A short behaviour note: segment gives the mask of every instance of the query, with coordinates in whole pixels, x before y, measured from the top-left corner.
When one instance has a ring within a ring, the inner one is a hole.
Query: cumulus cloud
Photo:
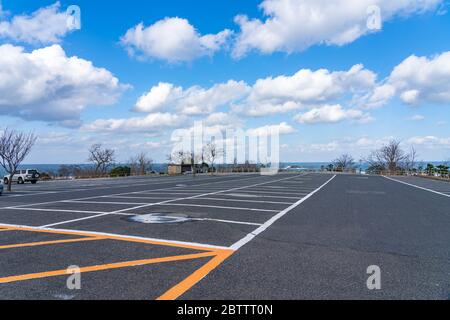
[[[434,136],[423,136],[419,137],[414,137],[409,139],[408,142],[409,144],[424,146],[432,148],[437,148],[441,147],[450,148],[450,137],[448,138],[442,138]]]
[[[389,78],[389,83],[395,87],[402,101],[407,104],[419,104],[427,102],[438,103],[450,103],[450,51],[430,58],[424,57],[418,57],[414,55],[410,56],[395,68]]]
[[[69,17],[66,12],[60,10],[60,3],[56,2],[55,4],[40,9],[29,15],[21,15],[15,16],[8,20],[2,18],[2,9],[0,3],[0,38],[6,38],[18,42],[34,44],[48,44],[59,43],[65,35],[74,29],[73,24],[68,23]]]
[[[82,127],[82,131],[99,132],[120,132],[124,133],[129,132],[152,133],[168,128],[180,125],[185,121],[184,117],[178,115],[167,113],[152,113],[144,117],[137,117],[122,119],[98,119],[91,123],[87,124]]]
[[[39,120],[59,122],[72,126],[78,124],[80,114],[87,106],[109,105],[115,103],[120,95],[128,86],[123,85],[108,70],[96,67],[89,61],[76,57],[68,57],[62,48],[58,44],[29,52],[25,52],[24,48],[7,44],[0,46],[0,113],[19,117],[29,120]]]
[[[246,100],[239,104],[233,106],[234,111],[252,116],[264,116],[273,114],[290,112],[296,110],[310,108],[319,105],[335,103],[345,99],[350,100],[354,97],[367,94],[373,90],[376,86],[377,75],[369,70],[365,69],[363,65],[358,64],[345,71],[330,71],[326,69],[313,70],[307,69],[302,69],[291,76],[286,76],[270,77],[257,80],[253,86]]]
[[[302,124],[334,123],[337,123],[346,120],[353,120],[361,123],[365,123],[369,122],[373,120],[369,114],[365,113],[360,110],[356,109],[345,109],[340,105],[326,105],[320,107],[311,109],[307,112],[296,115],[295,118],[296,121]]]
[[[366,95],[374,90],[377,84],[377,75],[362,65],[358,64],[345,71],[330,71],[326,69],[313,70],[307,69],[301,69],[293,75],[285,75],[274,77],[269,77],[256,80],[254,84],[250,85],[243,81],[230,80],[224,83],[219,83],[207,88],[196,86],[185,88],[169,83],[160,83],[152,88],[138,99],[133,111],[149,113],[156,112],[174,112],[185,115],[194,116],[205,115],[217,112],[222,107],[238,117],[242,115],[256,117],[286,113],[301,110],[312,110],[298,119],[308,123],[313,120],[303,120],[319,110],[325,112],[324,106],[338,105],[342,101],[351,104],[354,98]],[[339,116],[336,122],[347,118],[363,122],[371,121],[369,114],[353,109],[345,110],[341,107],[337,111],[335,106],[332,116]],[[334,118],[327,121],[335,122]]]
[[[408,105],[420,105],[428,103],[439,104],[446,104],[450,103],[450,51],[431,57],[420,57],[413,55],[407,58],[394,68],[390,76],[371,93],[364,97],[361,101],[361,105],[368,108],[382,107],[393,98],[398,97],[404,103]]]
[[[225,30],[215,34],[202,35],[190,24],[187,19],[177,18],[166,18],[157,22],[147,28],[141,23],[127,31],[125,35],[121,38],[121,42],[131,55],[135,55],[141,58],[148,58],[162,60],[172,63],[187,62],[206,56],[211,56],[218,51],[222,49],[231,35],[231,31]]]
[[[167,110],[170,108],[174,109],[183,114],[190,115],[197,115],[208,114],[215,111],[216,108],[238,101],[244,97],[248,92],[249,88],[245,82],[231,80],[225,83],[216,84],[210,88],[203,88],[199,86],[195,86],[185,89],[181,87],[177,87],[169,83],[160,83],[152,88],[146,93],[139,98],[134,109],[139,112],[152,112],[158,110]]]
[[[263,0],[260,7],[266,20],[252,19],[244,15],[236,16],[235,21],[241,29],[233,49],[233,56],[237,58],[244,56],[250,51],[255,50],[265,54],[269,54],[278,51],[290,53],[304,50],[314,45],[324,44],[329,45],[345,45],[373,31],[367,26],[367,22],[370,17],[367,11],[369,7],[375,5],[380,7],[383,21],[388,21],[399,16],[405,17],[426,12],[435,11],[444,0],[405,0],[401,1],[383,0],[358,0],[354,1],[342,0]]]
[[[291,126],[285,122],[275,125],[268,125],[256,128],[250,129],[247,130],[247,134],[250,136],[257,136],[261,137],[268,136],[275,132],[277,132],[282,135],[294,133],[296,132],[296,129]]]

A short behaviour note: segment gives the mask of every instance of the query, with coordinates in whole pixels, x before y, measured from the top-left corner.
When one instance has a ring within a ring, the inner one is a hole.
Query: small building
[[[171,175],[179,175],[188,173],[192,173],[192,165],[188,164],[169,164],[168,167],[168,174]],[[196,164],[195,167],[195,173],[208,173],[209,169],[209,168],[208,164],[204,163],[202,164]]]
[[[192,168],[191,165],[187,165],[183,164],[184,165],[178,164],[169,164],[168,167],[168,174],[171,175],[180,175],[188,172],[192,172]]]

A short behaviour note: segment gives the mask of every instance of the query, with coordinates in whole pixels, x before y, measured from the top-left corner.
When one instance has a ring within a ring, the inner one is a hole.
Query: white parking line
[[[42,226],[43,228],[66,224],[100,217],[112,214],[122,213],[146,207],[155,206],[182,200],[195,199],[204,196],[214,195],[219,194],[225,192],[230,192],[240,190],[247,188],[263,185],[280,181],[284,181],[290,179],[296,178],[298,176],[291,176],[286,178],[280,179],[273,181],[268,181],[248,186],[239,187],[220,191],[198,195],[190,197],[173,199],[160,202],[137,206],[130,208],[119,210],[113,212],[100,214],[89,217],[85,217],[83,218],[65,221],[60,222]]]
[[[252,194],[244,194],[246,193],[237,194],[229,193],[231,194],[226,193],[228,194],[221,194],[219,195],[235,197],[248,198],[246,197],[253,198],[268,198],[285,199],[298,199],[298,197],[279,196],[258,195]]]
[[[282,204],[289,205],[294,203],[292,202],[285,202],[271,201],[253,200],[242,200],[236,199],[220,198],[216,198],[208,197],[206,198],[199,198],[196,200],[206,200],[223,201],[238,202],[257,203],[266,204]]]
[[[165,195],[188,195],[192,194],[193,195],[202,194],[202,192],[181,192],[175,191],[177,192],[166,191],[168,192],[151,192],[141,193],[139,194],[148,195],[160,195],[158,194]]]
[[[256,226],[260,226],[263,224],[248,222],[237,221],[229,220],[216,219],[204,218],[194,218],[190,220],[201,221],[206,221],[219,222],[233,224],[249,225]]]
[[[302,192],[298,193],[294,192],[282,192],[268,191],[264,191],[254,190],[256,191],[250,190],[245,190],[245,193],[250,193],[267,194],[271,194],[276,196],[279,195],[292,195],[301,196],[306,195],[309,193]]]
[[[230,248],[234,250],[238,250],[254,239],[257,236],[262,233],[266,230],[272,225],[288,213],[310,198],[318,192],[334,179],[336,176],[335,174],[334,176],[314,191],[291,206],[284,210],[280,212],[258,228],[254,231],[248,234],[248,235],[231,246]]]
[[[74,213],[94,214],[106,214],[110,212],[98,211],[88,211],[78,210],[58,209],[38,208],[6,208],[9,210],[29,211],[33,211],[52,212]]]
[[[167,203],[165,204],[159,204],[162,206],[180,206],[193,207],[210,208],[223,209],[234,210],[251,211],[270,212],[279,212],[279,210],[260,209],[250,208],[235,207],[219,206],[207,205],[189,204],[183,203],[177,204],[171,203]]]
[[[446,197],[450,197],[450,195],[440,192],[430,189],[422,187],[412,184],[401,181],[385,176],[382,176],[385,178],[392,181],[406,185],[420,189],[426,191],[441,195]]]
[[[148,204],[146,203],[126,202],[115,202],[97,201],[89,201],[79,200],[81,201],[73,200],[67,200],[61,202],[67,203],[71,203],[90,204],[108,204],[127,205],[139,205]]]
[[[154,199],[158,200],[165,199],[173,199],[177,197],[166,197],[162,196],[158,197],[147,197],[141,196],[143,197],[135,196],[116,196],[112,195],[114,196],[100,196],[97,198],[106,198],[129,199],[148,199],[152,200]],[[89,199],[93,199],[95,198],[91,198]],[[72,201],[76,201],[78,200],[74,200]],[[81,201],[83,201],[82,199]]]
[[[129,192],[113,194],[107,195],[108,197],[132,194],[138,194],[142,192],[150,191],[154,191],[171,190],[178,188],[176,187],[165,187],[167,188],[151,189],[133,192]],[[44,205],[48,204],[59,203],[64,200],[58,200],[54,201],[50,201],[38,203],[32,203],[23,205],[11,206],[4,209],[13,208],[18,208],[34,206],[39,205]],[[65,199],[68,200],[85,200],[94,199],[102,196],[90,196],[92,197],[88,197],[69,199]],[[204,185],[221,183],[224,181],[214,181],[216,182],[211,182],[198,184],[193,186]],[[249,178],[241,179],[238,180],[240,181],[248,180],[252,179],[259,178],[262,176],[257,176],[259,177],[253,177]],[[234,179],[232,180],[225,180],[228,181],[237,181],[238,179]],[[99,190],[101,189],[97,189],[95,190]],[[106,188],[109,189],[111,188]],[[66,191],[69,192],[71,191]]]

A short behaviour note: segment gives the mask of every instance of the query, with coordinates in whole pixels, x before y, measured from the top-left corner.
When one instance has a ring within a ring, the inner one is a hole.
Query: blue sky
[[[376,4],[381,9],[382,29],[376,31],[367,29],[367,13],[364,6],[348,1],[277,0],[115,1],[48,1],[2,0],[0,15],[0,78],[0,114],[2,126],[34,131],[40,138],[27,163],[69,163],[86,162],[88,145],[97,142],[116,148],[119,160],[125,161],[131,154],[145,150],[156,161],[164,161],[171,148],[170,136],[174,129],[189,128],[195,120],[205,120],[215,130],[237,124],[246,130],[280,125],[282,136],[281,160],[286,161],[330,161],[346,151],[358,159],[392,138],[400,139],[406,148],[414,144],[423,160],[450,160],[450,21],[446,1],[437,0],[413,1],[367,1],[367,5]],[[81,30],[67,29],[65,11],[72,4],[81,8]]]

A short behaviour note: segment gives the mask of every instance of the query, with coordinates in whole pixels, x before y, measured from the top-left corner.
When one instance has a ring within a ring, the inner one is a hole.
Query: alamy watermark
[[[81,290],[81,270],[79,266],[74,265],[67,267],[66,274],[67,274],[71,275],[68,278],[66,282],[67,288],[70,290]]]
[[[372,5],[367,8],[367,9],[366,13],[368,17],[366,25],[367,29],[374,31],[378,31],[382,29],[382,17],[381,8],[376,5]]]
[[[67,28],[70,30],[80,30],[81,28],[81,10],[79,6],[75,5],[72,5],[68,7],[66,11],[67,19],[66,24],[67,22]]]
[[[370,275],[366,282],[368,290],[381,290],[381,269],[378,265],[372,265],[367,268],[367,274]]]
[[[204,126],[202,121],[194,123],[193,129],[180,129],[173,132],[171,139],[174,144],[170,155],[172,163],[195,164],[209,163],[213,168],[215,164],[230,165],[261,165],[260,173],[270,175],[277,174],[280,167],[280,131],[278,127],[267,127],[262,129],[245,131],[238,128],[230,128],[222,130],[212,130],[212,128]]]

